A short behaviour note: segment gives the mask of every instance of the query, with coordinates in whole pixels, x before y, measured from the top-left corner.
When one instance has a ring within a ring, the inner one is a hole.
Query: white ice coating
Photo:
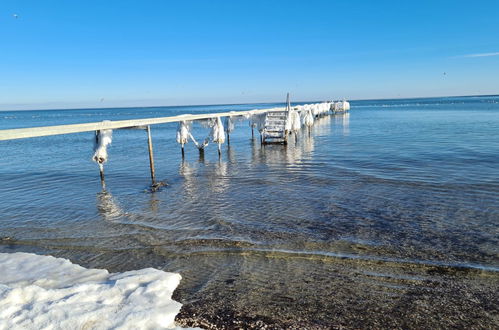
[[[314,117],[311,110],[307,110],[305,113],[304,120],[304,125],[308,127],[309,127],[313,126],[314,122]]]
[[[315,103],[312,107],[312,112],[315,118],[316,117],[320,114],[319,106],[316,104]]]
[[[290,116],[291,126],[291,130],[296,133],[297,132],[301,129],[301,121],[299,113],[296,111],[290,111],[289,116]]]
[[[342,106],[343,110],[350,110],[350,103],[344,100],[342,103]]]
[[[212,141],[216,143],[223,144],[225,141],[225,134],[223,125],[221,120],[220,117],[216,117],[218,118],[214,119],[214,124],[211,131]]]
[[[227,133],[231,133],[234,129],[234,121],[230,116],[225,118],[225,130]]]
[[[350,110],[350,104],[348,101],[344,100],[342,101],[335,102],[331,105],[331,109],[337,111],[346,111]]]
[[[102,164],[106,162],[108,158],[107,150],[107,146],[111,144],[112,140],[112,130],[100,130],[98,133],[97,138],[97,142],[95,146],[95,151],[93,156],[93,160],[98,163]]]
[[[253,124],[261,134],[265,126],[265,114],[261,114],[257,115],[253,115],[251,119],[252,126]]]
[[[0,329],[145,329],[156,329],[175,328],[174,319],[182,305],[170,298],[181,279],[180,275],[149,268],[121,273],[110,273],[102,269],[87,269],[71,263],[69,260],[26,253],[0,253]]]
[[[181,144],[182,146],[187,143],[190,135],[189,128],[188,124],[184,121],[180,121],[178,126],[176,135],[176,139],[177,143]]]

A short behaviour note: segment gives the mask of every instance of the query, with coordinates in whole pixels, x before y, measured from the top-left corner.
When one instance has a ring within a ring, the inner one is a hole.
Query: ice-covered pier
[[[95,138],[93,159],[100,167],[101,184],[105,185],[104,176],[104,163],[108,161],[107,148],[112,142],[112,130],[121,129],[145,129],[147,134],[149,157],[152,185],[155,190],[163,184],[156,181],[155,174],[151,126],[153,125],[178,122],[176,138],[182,149],[182,156],[184,156],[184,146],[190,139],[202,153],[210,142],[218,144],[218,153],[221,154],[221,144],[230,142],[230,134],[233,129],[235,120],[248,120],[253,138],[255,129],[259,131],[261,144],[272,143],[287,143],[288,137],[292,134],[296,134],[303,127],[311,127],[314,123],[314,118],[333,113],[340,107],[344,111],[348,110],[345,105],[346,101],[336,102],[328,102],[291,106],[288,95],[286,107],[202,114],[188,114],[166,117],[112,121],[108,120],[100,122],[77,124],[0,130],[0,141],[87,132],[95,132]],[[193,121],[199,121],[211,130],[208,135],[203,141],[196,141],[190,132]]]

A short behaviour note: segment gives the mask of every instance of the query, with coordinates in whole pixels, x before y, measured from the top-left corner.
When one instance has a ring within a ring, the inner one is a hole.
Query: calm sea
[[[106,191],[101,189],[98,167],[92,162],[93,132],[0,142],[0,252],[28,251],[68,258],[82,266],[119,271],[151,267],[182,274],[183,279],[174,298],[185,305],[178,318],[179,324],[224,327],[326,328],[331,326],[362,327],[498,327],[499,249],[499,96],[390,100],[352,101],[350,113],[319,118],[309,134],[305,129],[287,145],[260,145],[257,131],[253,141],[248,121],[239,121],[219,160],[216,145],[210,144],[203,157],[190,142],[184,160],[175,141],[176,124],[151,126],[157,177],[169,185],[151,194],[146,132],[140,130],[114,130],[106,169]],[[272,107],[279,104],[0,112],[0,129],[225,111]],[[200,140],[207,136],[208,129],[195,123],[192,134]]]

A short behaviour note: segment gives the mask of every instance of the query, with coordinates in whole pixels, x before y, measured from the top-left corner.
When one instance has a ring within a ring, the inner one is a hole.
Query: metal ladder
[[[287,133],[285,129],[287,117],[287,111],[273,111],[267,113],[265,119],[264,129],[262,133],[262,144],[275,143],[287,143]]]

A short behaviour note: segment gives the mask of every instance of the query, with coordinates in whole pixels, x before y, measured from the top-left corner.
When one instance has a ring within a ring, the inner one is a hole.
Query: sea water
[[[157,192],[151,192],[146,132],[142,130],[115,130],[105,166],[106,190],[101,188],[98,167],[92,160],[94,132],[7,141],[0,141],[0,252],[29,252],[66,258],[84,267],[123,272],[151,267],[183,276],[173,298],[183,304],[176,323],[187,326],[308,327],[418,327],[449,326],[486,327],[497,326],[499,269],[499,96],[351,101],[351,112],[318,118],[310,131],[304,129],[286,145],[261,145],[256,130],[254,140],[247,121],[237,121],[228,146],[224,143],[220,159],[215,144],[210,144],[202,155],[191,142],[186,147],[184,160],[175,141],[176,123],[151,126],[157,179],[169,184]],[[216,112],[274,107],[281,104],[249,104],[239,105],[0,112],[0,129]],[[200,141],[208,135],[209,129],[194,122],[192,133]]]

